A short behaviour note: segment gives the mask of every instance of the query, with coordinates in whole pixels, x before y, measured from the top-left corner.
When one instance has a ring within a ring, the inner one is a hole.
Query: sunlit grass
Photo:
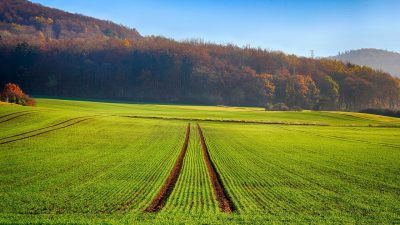
[[[258,224],[269,223],[396,223],[400,215],[400,183],[398,177],[400,173],[400,128],[388,128],[400,123],[400,119],[366,114],[337,112],[266,112],[259,108],[243,108],[212,106],[196,106],[116,103],[107,103],[46,99],[38,99],[38,107],[24,107],[8,104],[0,106],[0,223],[102,223],[123,224],[136,223],[155,224],[207,223],[211,224],[244,223]],[[196,121],[200,121],[213,160],[230,197],[238,210],[231,214],[221,213],[216,202],[204,162],[195,125]],[[179,179],[164,208],[155,214],[142,212],[154,197],[170,172],[182,146],[187,122],[193,120],[188,150]],[[302,126],[222,122],[220,120],[323,124],[329,126]],[[148,118],[132,118],[123,116],[140,116]],[[175,118],[167,121],[161,118]]]

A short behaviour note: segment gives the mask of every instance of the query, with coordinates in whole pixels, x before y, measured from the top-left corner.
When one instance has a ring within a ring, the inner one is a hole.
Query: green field
[[[239,224],[290,223],[343,223],[400,224],[400,119],[357,113],[304,111],[300,112],[266,112],[260,108],[115,103],[46,99],[38,99],[38,107],[25,107],[8,104],[0,104],[0,224],[28,223],[159,224],[203,223],[218,224],[235,223]],[[164,207],[159,212],[149,213],[143,211],[156,195],[171,171],[182,147],[188,122],[192,123],[188,148],[179,177]],[[203,158],[196,122],[201,125],[211,158],[225,188],[235,207],[234,213],[223,213],[219,208]]]

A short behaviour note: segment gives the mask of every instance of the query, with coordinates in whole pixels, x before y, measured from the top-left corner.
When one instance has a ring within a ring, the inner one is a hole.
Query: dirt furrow
[[[129,115],[112,115],[112,116],[128,118],[150,119],[165,120],[174,120],[185,121],[206,122],[237,123],[254,124],[275,125],[286,125],[307,126],[330,126],[332,125],[326,124],[315,123],[299,122],[291,122],[269,121],[246,120],[224,119],[209,119],[193,118],[173,117],[151,116]],[[389,126],[392,127],[397,128],[400,126]],[[381,127],[385,127],[383,126],[378,126]]]
[[[216,196],[220,209],[224,212],[229,213],[233,212],[235,209],[233,203],[230,199],[223,185],[220,177],[210,157],[208,150],[203,133],[199,124],[197,124],[197,126],[200,138],[201,145],[202,147],[204,160],[206,164],[208,171],[213,187],[215,196]]]
[[[190,131],[190,122],[187,127],[184,143],[182,147],[181,151],[173,168],[170,174],[165,182],[162,187],[154,198],[151,203],[145,210],[145,212],[154,212],[158,211],[163,208],[175,185],[178,179],[182,166],[185,155],[187,151],[189,141]]]
[[[39,136],[39,135],[47,133],[61,129],[63,129],[74,125],[90,119],[93,119],[91,118],[87,118],[80,120],[70,124],[60,127],[59,127],[49,130],[41,132],[31,135],[15,139],[7,141],[1,142],[0,141],[0,145],[15,142],[21,140],[27,139],[32,137]]]

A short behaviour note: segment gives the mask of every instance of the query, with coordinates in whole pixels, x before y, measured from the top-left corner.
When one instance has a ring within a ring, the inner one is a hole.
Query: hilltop
[[[257,48],[240,47],[233,45],[222,45],[195,40],[179,42],[168,38],[153,36],[142,37],[136,30],[110,22],[70,13],[22,0],[5,0],[0,2],[0,87],[10,82],[17,84],[30,95],[37,95],[80,98],[105,99],[152,102],[242,106],[259,106],[274,110],[302,109],[327,110],[346,110],[356,111],[367,108],[399,108],[400,81],[387,73],[362,66],[326,59],[313,59]]]
[[[400,77],[400,53],[385,50],[377,49],[367,48],[365,49],[353,50],[347,51],[343,53],[339,53],[338,55],[331,58],[343,61],[344,62],[349,62],[355,64],[361,65],[365,65],[378,70],[382,70],[388,72],[397,77]]]
[[[94,47],[99,44],[110,43],[118,41],[124,41],[131,44],[142,37],[135,29],[116,24],[112,22],[97,19],[83,15],[70,13],[60,10],[47,7],[24,0],[2,0],[0,3],[0,35],[3,42],[8,42],[15,43],[23,41],[37,45],[45,45],[63,42],[84,42],[86,46],[90,45]]]

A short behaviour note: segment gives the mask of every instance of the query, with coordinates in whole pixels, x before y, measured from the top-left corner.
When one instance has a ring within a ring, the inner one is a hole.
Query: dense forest
[[[399,108],[400,88],[400,81],[388,74],[365,67],[328,59],[313,59],[253,48],[242,48],[232,45],[219,45],[195,40],[180,42],[161,37],[142,37],[132,29],[82,16],[51,9],[38,5],[35,12],[31,7],[28,13],[11,3],[1,5],[0,22],[8,25],[1,28],[1,34],[8,33],[8,37],[0,36],[0,86],[10,82],[19,84],[24,91],[32,95],[44,95],[66,97],[115,99],[152,102],[158,102],[250,106],[263,106],[272,107],[279,103],[295,108],[326,110],[360,110],[366,108]],[[70,34],[56,37],[50,30],[41,42],[32,34],[30,39],[22,40],[13,36],[12,32],[8,32],[9,26],[16,22],[36,31],[55,29],[48,24],[49,18],[54,23],[67,24],[71,21],[81,28],[74,37],[67,25],[60,25],[60,34]],[[110,25],[107,32],[97,32],[97,38],[86,37],[92,27],[101,27],[103,22]],[[26,22],[39,16],[47,19],[34,22],[42,25],[35,26]],[[132,36],[120,34],[123,31],[136,33]],[[22,0],[18,3],[33,4]]]

